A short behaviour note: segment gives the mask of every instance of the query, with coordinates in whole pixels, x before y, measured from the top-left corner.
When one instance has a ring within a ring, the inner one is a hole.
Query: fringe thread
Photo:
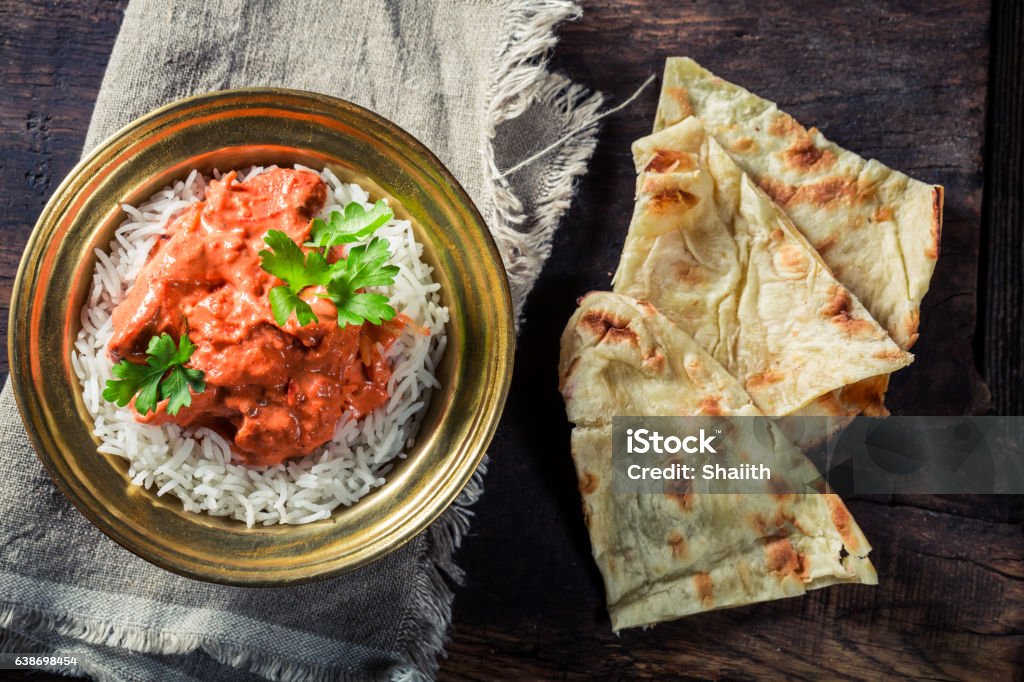
[[[596,118],[604,97],[547,70],[548,54],[557,41],[554,30],[561,21],[579,19],[583,11],[569,0],[517,0],[511,3],[508,22],[521,28],[498,51],[499,65],[487,94],[486,128],[481,150],[486,179],[485,192],[487,224],[501,251],[509,280],[518,331],[526,298],[550,252],[553,234],[564,211],[569,207],[576,177],[583,174],[596,145]],[[401,682],[418,682],[435,676],[451,622],[453,594],[448,582],[463,585],[464,573],[451,558],[471,524],[471,507],[481,495],[488,461],[486,457],[454,504],[429,528],[429,564],[422,567],[414,592],[413,617],[398,640],[408,646],[410,662],[393,670],[392,679]],[[519,200],[495,161],[494,139],[501,124],[520,115],[536,102],[567,115],[566,129],[579,131],[578,135],[565,141],[560,155],[543,176],[541,197],[528,224]]]
[[[486,179],[484,212],[504,259],[512,294],[518,329],[526,297],[550,251],[553,234],[572,197],[574,179],[583,173],[596,145],[596,120],[603,97],[547,70],[548,54],[557,42],[554,30],[559,23],[581,17],[582,10],[570,0],[513,0],[507,21],[519,28],[497,52],[498,67],[487,95],[486,128],[481,146]],[[488,461],[486,457],[451,507],[427,531],[427,552],[417,570],[409,619],[400,627],[398,642],[408,653],[408,660],[390,670],[390,679],[411,682],[434,678],[451,623],[453,595],[452,586],[464,583],[464,574],[451,557],[469,529],[473,512],[469,509],[483,493],[483,481]],[[47,648],[23,634],[34,631],[52,631],[89,644],[151,653],[180,654],[201,650],[222,664],[244,669],[270,680],[285,682],[314,682],[343,679],[335,669],[300,664],[194,636],[178,636],[136,627],[94,622],[63,614],[7,609],[0,612],[0,650],[43,651]],[[521,205],[495,161],[494,139],[501,124],[522,114],[536,101],[567,115],[566,129],[581,128],[580,133],[564,143],[562,152],[541,179],[544,192],[529,223]],[[102,682],[119,679],[113,672],[95,667],[86,672]]]
[[[552,238],[559,219],[570,203],[575,178],[585,172],[596,143],[596,116],[603,100],[601,93],[590,93],[583,87],[547,70],[548,54],[558,40],[553,29],[562,21],[579,19],[583,11],[569,0],[546,0],[540,4],[527,0],[511,2],[509,20],[513,25],[522,27],[499,52],[500,63],[487,96],[485,139],[481,147],[486,178],[484,191],[489,215],[488,224],[502,254],[510,285],[517,329],[521,323],[526,298],[551,250]],[[578,136],[567,141],[557,162],[551,165],[542,180],[543,193],[532,220],[527,224],[522,204],[496,164],[494,142],[500,125],[523,114],[536,100],[567,115],[566,129],[582,128]]]

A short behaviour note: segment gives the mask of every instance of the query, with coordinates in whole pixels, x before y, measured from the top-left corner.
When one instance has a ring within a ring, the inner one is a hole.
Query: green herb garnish
[[[393,285],[399,267],[385,264],[391,258],[387,240],[378,238],[352,248],[346,257],[330,264],[326,260],[329,250],[337,245],[353,243],[366,237],[392,218],[393,214],[381,199],[368,212],[357,202],[348,203],[343,212],[333,211],[329,222],[318,219],[313,221],[311,234],[314,240],[304,245],[323,250],[306,253],[284,232],[270,229],[263,239],[270,248],[259,252],[262,269],[284,281],[285,285],[274,287],[268,295],[276,323],[283,327],[293,313],[301,326],[320,321],[308,303],[299,296],[307,286],[323,286],[327,291],[316,296],[332,301],[336,309],[339,326],[369,322],[376,325],[395,316],[396,312],[384,295],[359,291],[365,287]]]
[[[329,281],[331,268],[321,253],[315,251],[307,255],[300,248],[286,233],[275,230],[269,230],[264,237],[264,241],[271,249],[259,251],[262,269],[286,282],[286,285],[274,287],[269,294],[272,312],[278,325],[283,326],[294,312],[301,327],[319,321],[309,304],[298,296],[306,286],[326,285]]]
[[[390,257],[387,240],[376,238],[366,244],[352,248],[347,257],[334,264],[335,272],[326,286],[327,294],[320,296],[332,301],[337,308],[339,325],[344,321],[356,325],[366,320],[377,326],[384,320],[391,320],[397,313],[388,303],[388,298],[380,294],[358,292],[364,287],[391,285],[400,268],[385,264]]]
[[[135,407],[142,414],[157,411],[157,403],[163,399],[168,399],[167,412],[173,416],[182,408],[191,405],[191,389],[200,394],[205,390],[204,372],[184,367],[196,348],[187,335],[183,334],[177,347],[170,335],[165,333],[157,337],[151,337],[146,351],[148,357],[145,365],[122,360],[112,368],[112,373],[117,379],[107,381],[102,395],[104,399],[124,408],[135,396]]]
[[[368,211],[358,202],[350,202],[342,212],[332,211],[328,222],[318,218],[312,221],[311,234],[312,240],[304,246],[328,249],[334,246],[360,241],[393,218],[393,213],[383,200],[378,200]]]

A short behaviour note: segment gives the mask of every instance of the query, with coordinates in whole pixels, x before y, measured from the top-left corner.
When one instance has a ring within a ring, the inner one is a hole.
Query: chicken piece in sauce
[[[113,361],[145,362],[149,338],[166,332],[178,340],[185,332],[197,347],[188,365],[205,373],[206,389],[175,415],[167,414],[164,400],[156,412],[137,416],[140,422],[209,426],[230,439],[242,460],[249,465],[272,465],[307,454],[330,439],[342,414],[350,409],[358,419],[385,403],[391,368],[382,354],[402,331],[404,315],[378,326],[368,324],[339,327],[334,306],[316,296],[317,288],[307,288],[301,295],[310,304],[320,321],[301,327],[293,316],[282,329],[275,323],[267,293],[283,282],[261,269],[258,252],[267,247],[262,239],[269,229],[281,230],[300,245],[309,239],[311,219],[325,206],[328,188],[315,172],[273,168],[239,184],[233,172],[209,184],[205,201],[190,206],[169,223],[166,235],[156,243],[125,300],[113,311],[114,333],[107,350]]]

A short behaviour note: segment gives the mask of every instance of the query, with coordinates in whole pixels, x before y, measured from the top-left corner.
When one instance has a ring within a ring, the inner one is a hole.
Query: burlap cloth
[[[573,177],[583,172],[596,142],[593,127],[504,180],[500,172],[593,117],[601,98],[546,70],[544,56],[555,45],[554,26],[580,14],[574,3],[558,0],[518,0],[500,3],[351,0],[344,2],[209,0],[131,0],[108,66],[86,140],[85,152],[129,121],[165,103],[194,93],[249,86],[283,86],[331,94],[358,103],[398,123],[433,150],[468,190],[497,240],[508,270],[517,316],[547,254],[554,229],[571,196]],[[408,545],[366,568],[339,578],[294,588],[262,589],[221,587],[174,576],[130,554],[98,532],[58,492],[33,454],[8,387],[0,397],[0,648],[7,651],[77,652],[82,664],[74,672],[109,680],[314,679],[416,678],[433,675],[451,617],[452,584],[462,577],[451,556],[469,522],[468,507],[482,491],[480,473],[442,519]]]

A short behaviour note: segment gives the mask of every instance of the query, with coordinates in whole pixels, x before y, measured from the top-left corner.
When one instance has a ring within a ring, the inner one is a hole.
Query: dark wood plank
[[[3,81],[0,90],[0,334],[6,341],[8,312],[14,278],[27,237],[47,200],[79,158],[94,103],[127,0],[79,2],[32,2],[0,0],[0,72]],[[0,349],[0,375],[7,376],[8,369],[6,342]]]
[[[810,2],[773,3],[749,2],[646,3],[645,1],[592,3],[581,22],[565,28],[556,58],[577,78],[622,98],[651,73],[661,73],[664,57],[686,53],[718,73],[772,99],[806,125],[814,125],[839,144],[947,189],[941,258],[923,306],[921,339],[914,349],[916,364],[894,376],[888,404],[895,413],[957,414],[986,411],[989,395],[970,359],[976,322],[975,311],[982,188],[982,157],[987,69],[987,3],[973,3],[974,10],[949,0],[939,3],[879,2],[851,5]],[[592,287],[607,288],[607,272],[614,269],[631,210],[632,167],[629,161],[629,142],[649,131],[657,94],[650,93],[606,125],[601,145],[574,208],[591,237],[584,252],[556,249],[545,276],[575,278],[563,287],[572,297]],[[572,230],[561,231],[558,246],[579,236]]]
[[[93,0],[89,2],[27,2],[15,0],[0,0],[0,336],[6,341],[9,306],[14,278],[25,242],[46,201],[79,158],[94,103],[127,0]],[[41,682],[68,678],[41,671],[0,671],[0,680]],[[0,375],[6,377],[9,369],[5,342],[0,349]]]
[[[1024,648],[1020,566],[1024,558],[1019,502],[1011,498],[914,496],[882,501],[855,500],[851,506],[874,545],[882,585],[829,588],[798,599],[708,614],[614,638],[604,608],[603,591],[580,515],[562,405],[556,390],[557,339],[580,294],[609,286],[632,210],[634,177],[628,145],[649,131],[657,101],[653,90],[605,123],[598,148],[528,306],[517,358],[517,374],[474,529],[458,556],[470,579],[456,598],[453,640],[441,674],[444,679],[490,679],[498,668],[512,677],[555,679],[635,679],[684,676],[738,679],[926,677],[944,679],[1020,676]],[[589,2],[583,20],[564,28],[554,62],[575,77],[621,101],[651,73],[659,73],[666,55],[688,54],[715,71],[777,101],[806,125],[816,125],[836,142],[926,180],[945,184],[947,195],[943,255],[925,305],[917,362],[894,383],[890,404],[908,414],[972,413],[987,409],[988,394],[972,364],[981,196],[989,13],[987,3],[870,2],[847,5],[804,2],[609,2]],[[983,549],[978,538],[999,538]]]
[[[984,315],[977,352],[987,381],[993,390],[994,408],[997,414],[1024,414],[1024,321],[1020,315],[1024,303],[1024,147],[1024,4],[1016,0],[996,0],[993,9],[992,40],[995,50],[992,58],[986,172],[985,220],[986,225],[982,275],[983,289],[980,299]]]
[[[662,625],[648,631],[626,631],[618,638],[611,634],[595,577],[575,566],[554,566],[562,554],[544,560],[532,580],[520,587],[534,587],[546,597],[543,601],[522,593],[515,604],[488,594],[472,604],[463,591],[457,603],[462,617],[484,619],[472,629],[458,622],[441,679],[493,679],[494,669],[509,671],[508,678],[549,679],[662,679],[671,677],[745,679],[1011,679],[1021,674],[1021,653],[1024,648],[1024,562],[1019,525],[991,524],[918,510],[854,502],[850,507],[870,537],[881,537],[874,546],[881,583],[876,587],[854,586],[832,587],[795,599],[718,612]],[[555,593],[545,585],[568,578],[572,572],[588,578],[580,582],[566,582]],[[520,618],[517,627],[504,626],[509,609]],[[884,532],[894,527],[915,529],[904,536]],[[547,614],[561,609],[557,620]]]
[[[477,521],[458,557],[470,580],[457,594],[453,636],[442,679],[727,677],[731,679],[928,677],[942,679],[1020,677],[1024,650],[1023,544],[1020,499],[917,496],[850,503],[874,547],[882,585],[830,588],[801,598],[696,617],[616,638],[610,633],[599,576],[591,558],[567,451],[568,427],[554,381],[558,334],[580,293],[608,286],[633,203],[629,143],[649,130],[656,98],[653,88],[632,107],[607,121],[596,156],[527,310],[509,407],[492,452],[494,458]],[[814,2],[656,2],[593,0],[580,22],[564,28],[555,63],[576,78],[621,100],[671,54],[690,54],[715,70],[773,99],[841,144],[948,188],[943,258],[926,304],[917,364],[894,384],[893,401],[904,412],[970,412],[985,408],[987,395],[970,365],[978,255],[988,24],[987,4],[880,0],[843,7]],[[0,332],[4,332],[13,274],[26,237],[46,199],[76,160],[124,2],[39,3],[0,0]],[[1019,8],[1013,25],[995,24],[992,105],[1005,127],[993,122],[989,154],[1002,171],[990,170],[986,217],[1006,234],[1021,225],[1020,82]],[[1006,322],[1020,311],[1021,246],[1018,242],[989,240],[984,300],[991,303],[979,354],[996,391],[996,406],[1018,405],[1019,321]],[[1015,4],[1007,1],[995,5],[1001,17]],[[1008,341],[993,351],[994,338]]]

